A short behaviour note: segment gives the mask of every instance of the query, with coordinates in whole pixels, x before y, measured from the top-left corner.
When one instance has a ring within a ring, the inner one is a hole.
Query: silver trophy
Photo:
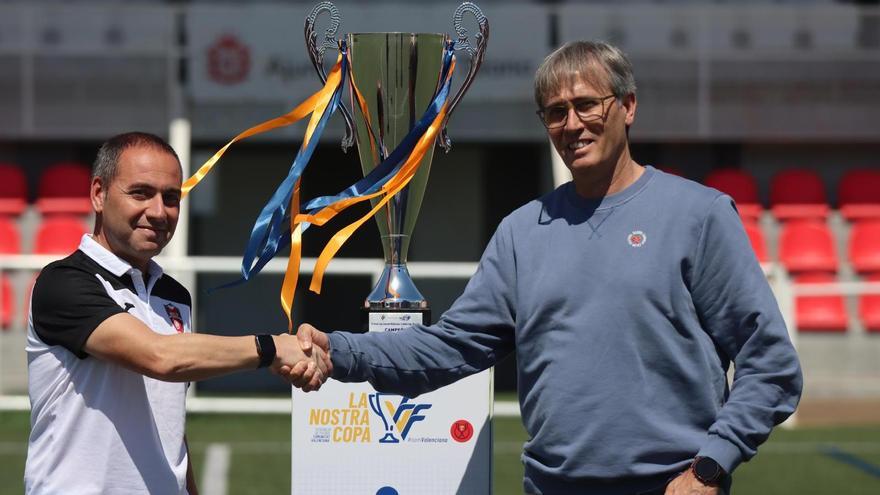
[[[347,149],[353,141],[357,142],[363,173],[367,174],[383,161],[409,132],[433,99],[438,89],[444,51],[451,38],[446,34],[424,33],[352,33],[344,38],[350,54],[352,83],[350,87],[352,113],[347,108],[341,108],[346,124],[346,133],[342,148]],[[413,282],[406,267],[408,249],[427,183],[433,154],[433,148],[425,154],[416,176],[376,216],[383,246],[385,267],[376,286],[365,300],[364,307],[369,313],[370,323],[389,327],[430,322],[430,307]],[[467,52],[470,58],[468,71],[458,91],[452,99],[438,141],[447,153],[452,145],[445,128],[449,118],[471,83],[481,64],[489,33],[488,20],[474,3],[464,2],[455,10],[452,23],[458,36],[454,50]],[[323,64],[325,48],[337,48],[342,41],[335,38],[341,19],[338,9],[331,2],[322,2],[313,9],[305,23],[306,45],[311,59],[322,81],[326,80]],[[475,34],[475,47],[469,42],[467,30],[462,27],[463,16],[468,13],[475,17],[479,32]],[[330,22],[323,39],[319,40],[315,28],[315,22],[322,13],[329,13]],[[360,103],[351,87],[357,87],[362,98]]]

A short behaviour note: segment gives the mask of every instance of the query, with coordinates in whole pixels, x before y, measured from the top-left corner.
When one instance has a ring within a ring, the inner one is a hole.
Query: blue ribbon
[[[242,259],[241,278],[218,287],[213,290],[240,285],[258,273],[278,252],[290,243],[289,235],[290,231],[288,223],[290,217],[289,206],[295,184],[306,168],[330,117],[338,109],[348,68],[344,42],[341,48],[343,52],[341,67],[341,81],[339,86],[334,92],[326,108],[308,142],[301,146],[291,166],[289,173],[275,191],[258,216],[253,227]],[[254,263],[258,251],[260,255]]]

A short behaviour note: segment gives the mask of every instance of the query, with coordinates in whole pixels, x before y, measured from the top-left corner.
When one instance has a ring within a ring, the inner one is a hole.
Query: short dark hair
[[[98,152],[92,168],[91,178],[100,178],[103,184],[110,184],[117,174],[119,158],[126,149],[136,147],[147,147],[168,153],[180,163],[179,157],[171,146],[163,139],[153,134],[142,132],[129,132],[114,136],[102,144]]]
[[[636,93],[636,86],[631,63],[620,49],[608,43],[597,41],[574,41],[565,44],[547,56],[537,71],[535,77],[534,97],[538,107],[542,107],[546,99],[559,91],[562,86],[576,79],[581,79],[599,88],[602,85],[607,85],[617,99],[622,100],[625,96]]]

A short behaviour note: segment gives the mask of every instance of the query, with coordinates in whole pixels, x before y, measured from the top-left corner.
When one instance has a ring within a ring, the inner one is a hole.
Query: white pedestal
[[[293,389],[292,426],[292,494],[361,495],[409,495],[492,494],[492,370],[487,370],[413,399],[376,392],[368,383],[346,384],[329,380],[319,392],[306,393]]]

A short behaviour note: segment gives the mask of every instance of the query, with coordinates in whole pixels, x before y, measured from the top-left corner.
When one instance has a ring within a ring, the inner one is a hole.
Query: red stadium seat
[[[848,220],[855,221],[866,219],[880,219],[880,170],[872,169],[859,169],[850,171],[844,174],[838,188],[838,200],[842,216]]]
[[[83,234],[87,233],[87,227],[80,218],[69,215],[52,215],[45,218],[37,230],[34,247],[34,254],[40,254],[67,255],[73,253],[78,247]],[[35,276],[25,296],[24,309],[23,315],[27,318],[30,308],[30,293],[36,278]],[[25,320],[23,325],[27,326],[27,321]]]
[[[14,317],[14,306],[15,294],[11,283],[6,274],[0,273],[0,327],[4,330],[9,329]],[[4,217],[0,217],[0,254],[20,254],[20,238],[17,227],[13,221]]]
[[[0,254],[20,254],[20,237],[17,226],[14,221],[8,218],[0,217]]]
[[[7,215],[18,216],[24,211],[27,205],[27,185],[25,176],[23,171],[19,166],[8,163],[0,163],[0,215]]]
[[[755,220],[759,218],[763,210],[759,199],[757,182],[751,174],[741,169],[728,168],[715,170],[709,173],[703,181],[706,186],[714,188],[731,196],[737,204],[737,208],[744,220]]]
[[[760,217],[763,212],[763,208],[760,204],[756,204],[742,203],[744,204],[737,203],[737,209],[742,220],[746,223],[753,223],[760,219]]]
[[[815,272],[836,273],[838,268],[838,260],[832,233],[825,223],[801,220],[783,225],[779,240],[779,259],[790,273]]]
[[[880,273],[880,220],[867,220],[854,223],[850,232],[849,246],[848,251],[849,259],[854,269],[861,274],[875,272]]]
[[[0,274],[0,330],[6,331],[11,327],[14,317],[15,295],[13,291],[12,285],[8,277],[4,274]]]
[[[90,187],[90,169],[82,164],[70,162],[62,162],[47,168],[41,175],[38,186],[37,209],[43,214],[86,214],[91,212],[91,205],[89,197]]]
[[[798,330],[804,332],[845,332],[848,326],[848,318],[843,295],[822,295],[812,296],[803,295],[795,297],[795,317]],[[823,273],[802,274],[794,279],[796,284],[813,284],[832,283],[837,282],[834,275]]]
[[[830,210],[827,199],[824,182],[817,173],[802,169],[791,169],[780,172],[773,177],[770,186],[770,199],[771,211],[776,218],[782,221],[797,219],[826,219]]]
[[[35,239],[34,254],[51,254],[66,255],[75,251],[78,247],[82,237],[88,230],[85,224],[79,218],[65,215],[53,215],[45,219],[38,228]]]
[[[860,296],[858,307],[859,316],[865,328],[869,332],[880,332],[880,294],[865,294]],[[868,277],[868,281],[876,283],[880,282],[880,274],[876,273]]]
[[[766,242],[762,231],[759,225],[753,222],[745,222],[744,225],[746,231],[753,249],[759,262],[766,262],[770,259],[767,254]]]
[[[729,195],[738,203],[760,203],[758,193],[757,183],[754,177],[748,172],[738,169],[727,168],[715,170],[709,173],[704,180],[705,185],[719,190]]]

